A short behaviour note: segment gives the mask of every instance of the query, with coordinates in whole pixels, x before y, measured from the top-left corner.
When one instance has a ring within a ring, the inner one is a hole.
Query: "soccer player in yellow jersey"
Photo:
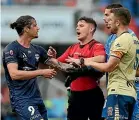
[[[98,63],[94,62],[90,59],[84,59],[84,64],[88,66],[89,65],[99,70],[99,71],[108,72],[108,87],[107,85],[108,93],[106,105],[107,111],[107,120],[131,120],[131,117],[136,97],[136,92],[134,84],[136,69],[137,69],[135,65],[136,59],[136,54],[137,42],[134,38],[134,37],[129,34],[128,30],[128,26],[130,22],[131,18],[130,12],[125,8],[117,8],[111,10],[111,14],[110,14],[108,23],[110,27],[111,33],[117,35],[117,38],[113,42],[111,46],[110,53],[110,57],[107,63]]]

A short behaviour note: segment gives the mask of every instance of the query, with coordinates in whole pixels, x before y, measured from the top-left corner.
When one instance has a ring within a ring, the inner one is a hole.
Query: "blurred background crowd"
[[[78,42],[75,31],[77,20],[82,16],[89,16],[95,19],[98,25],[97,31],[94,36],[94,38],[104,44],[107,38],[110,33],[107,30],[104,25],[103,18],[103,13],[105,8],[108,4],[115,3],[120,3],[125,7],[129,9],[132,15],[132,19],[130,24],[130,28],[134,31],[139,39],[139,0],[82,0],[1,0],[1,11],[2,9],[1,16],[1,52],[6,45],[10,42],[16,40],[17,36],[17,32],[9,28],[9,24],[15,21],[19,16],[24,15],[30,15],[34,17],[37,21],[38,25],[40,28],[39,35],[38,39],[33,40],[33,42],[42,46],[47,50],[50,45],[54,47],[57,51],[59,57],[65,50],[66,50],[68,46],[74,43]],[[41,77],[38,77],[38,82],[42,95],[45,104],[48,110],[48,117],[52,120],[65,120],[66,118],[67,98],[67,94],[65,86],[64,88],[64,84],[65,76],[60,72],[58,72],[57,77],[50,80],[47,80]],[[5,79],[2,64],[1,67],[1,92],[0,96],[1,102],[1,120],[17,120],[16,115],[12,113],[9,101],[9,93]],[[107,95],[106,91],[105,82],[105,75],[101,80],[100,85],[103,91],[105,96]],[[1,55],[2,57],[2,52]]]

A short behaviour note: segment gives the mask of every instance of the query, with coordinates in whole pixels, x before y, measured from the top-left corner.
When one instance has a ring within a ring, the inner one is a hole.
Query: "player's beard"
[[[34,34],[34,38],[38,38],[38,32],[35,36]]]
[[[114,28],[112,28],[111,31],[112,34],[116,34],[118,30],[118,28],[116,27]]]

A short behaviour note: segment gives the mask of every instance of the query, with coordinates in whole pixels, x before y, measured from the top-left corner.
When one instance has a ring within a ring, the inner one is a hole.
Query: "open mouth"
[[[77,32],[78,37],[81,33],[79,32]]]

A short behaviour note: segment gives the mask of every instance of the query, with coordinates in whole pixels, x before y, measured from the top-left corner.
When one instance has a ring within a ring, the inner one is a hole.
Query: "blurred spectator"
[[[1,0],[1,5],[12,5],[13,4],[13,0]]]
[[[44,102],[47,108],[48,112],[48,118],[63,118],[63,120],[66,119],[66,107],[67,101],[66,96],[64,92],[58,89],[56,92],[56,97],[55,97],[51,99],[47,100]]]

